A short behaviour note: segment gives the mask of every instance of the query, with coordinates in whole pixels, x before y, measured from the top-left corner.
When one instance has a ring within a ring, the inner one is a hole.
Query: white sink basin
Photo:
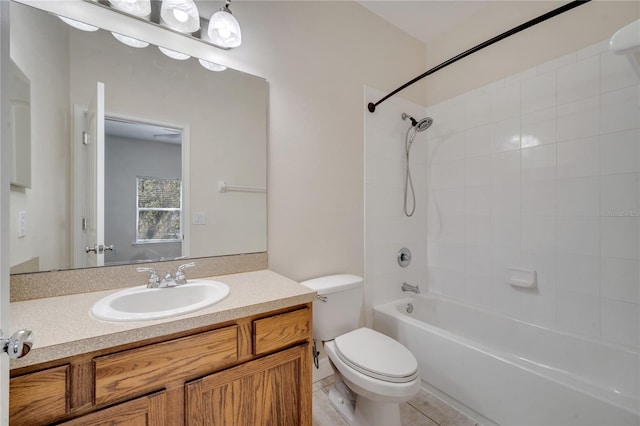
[[[209,280],[198,280],[194,279],[185,284],[174,287],[162,288],[148,288],[144,286],[135,287],[116,292],[101,299],[92,306],[91,314],[94,318],[107,321],[135,321],[159,319],[190,313],[212,305],[224,299],[229,294],[229,288],[225,283]]]

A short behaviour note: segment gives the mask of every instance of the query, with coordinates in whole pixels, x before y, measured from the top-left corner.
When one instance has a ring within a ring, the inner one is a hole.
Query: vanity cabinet
[[[186,332],[77,356],[59,361],[12,371],[10,385],[10,424],[31,426],[52,424],[87,425],[311,425],[311,304],[306,304]]]

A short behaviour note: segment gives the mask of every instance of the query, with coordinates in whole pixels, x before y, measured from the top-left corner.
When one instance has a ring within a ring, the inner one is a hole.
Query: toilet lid
[[[337,337],[334,341],[337,355],[348,365],[358,371],[368,376],[391,382],[400,383],[409,382],[417,377],[417,361],[411,352],[401,344],[388,336],[367,328],[360,328]]]

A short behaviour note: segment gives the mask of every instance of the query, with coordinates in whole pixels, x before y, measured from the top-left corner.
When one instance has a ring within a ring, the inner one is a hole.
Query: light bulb
[[[59,17],[62,21],[75,28],[83,31],[94,32],[92,31],[97,31],[99,28],[95,26],[87,24],[84,23],[73,19],[61,16],[59,16]]]
[[[173,10],[173,14],[176,19],[177,20],[182,23],[186,22],[189,18],[189,15],[185,12],[181,10],[175,9]]]
[[[231,31],[225,26],[223,26],[217,29],[219,34],[221,37],[226,39],[230,37],[231,33]]]
[[[160,13],[163,23],[173,29],[185,33],[192,33],[198,30],[200,26],[200,19],[198,10],[193,0],[163,0]]]
[[[171,58],[178,60],[186,60],[190,58],[190,55],[185,54],[180,52],[159,46],[158,47],[158,48],[162,53]]]
[[[112,34],[118,41],[122,42],[122,43],[135,48],[143,48],[149,46],[149,43],[124,35],[118,33],[112,32]]]
[[[145,17],[151,14],[151,7],[150,0],[109,0],[110,4],[117,9],[129,14],[140,17]]]
[[[224,48],[232,48],[240,46],[241,42],[241,30],[238,22],[226,7],[213,14],[210,20],[207,34],[212,42],[217,45]]]
[[[198,59],[199,63],[205,68],[211,71],[221,72],[222,71],[226,70],[227,68],[226,66],[215,63],[201,59]]]

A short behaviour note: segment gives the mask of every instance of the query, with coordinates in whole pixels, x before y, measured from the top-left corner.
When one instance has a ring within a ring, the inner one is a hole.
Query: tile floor
[[[421,390],[417,396],[408,402],[401,405],[402,426],[480,426],[476,422],[426,391]],[[313,384],[313,426],[348,426],[331,405],[328,398],[328,393],[333,383],[333,376],[330,376]]]

